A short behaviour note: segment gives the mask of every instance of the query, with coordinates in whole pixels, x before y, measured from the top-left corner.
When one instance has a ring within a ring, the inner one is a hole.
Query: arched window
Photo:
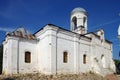
[[[63,54],[63,62],[66,63],[68,62],[68,54],[69,53],[65,52]]]
[[[101,57],[101,61],[103,59],[104,55],[102,53]]]
[[[30,63],[31,61],[31,53],[28,51],[26,51],[25,54],[25,61],[26,63]]]
[[[102,66],[105,67],[105,56],[102,54],[101,56]]]
[[[83,57],[83,64],[86,64],[86,54],[84,54]]]
[[[74,27],[74,31],[77,27],[77,18],[75,17],[73,17],[72,20]]]

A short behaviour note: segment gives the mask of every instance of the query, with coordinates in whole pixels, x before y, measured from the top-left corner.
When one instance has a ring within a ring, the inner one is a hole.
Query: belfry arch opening
[[[77,17],[75,15],[72,19],[73,27],[74,31],[77,27]]]
[[[85,28],[85,23],[87,19],[86,17],[83,17],[83,25]]]

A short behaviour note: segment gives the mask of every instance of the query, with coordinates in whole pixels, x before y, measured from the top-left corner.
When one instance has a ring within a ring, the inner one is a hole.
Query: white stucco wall
[[[17,45],[15,45],[19,42],[17,40],[19,39],[11,37],[6,37],[6,39],[3,43],[4,46],[3,47],[4,51],[3,49],[3,73],[8,74],[12,73],[15,74],[17,73],[17,68],[15,64],[17,64],[17,57],[16,59],[17,55],[17,52],[16,54],[17,50]]]
[[[58,72],[63,73],[70,73],[74,72],[74,55],[75,57],[74,48],[74,42],[72,37],[59,33],[58,34],[57,45],[57,49],[58,53],[57,51],[58,56],[57,54],[57,59],[58,65],[57,63],[58,69],[57,67],[58,71]],[[65,52],[65,50],[68,54],[68,62],[66,63],[63,62],[63,52]]]
[[[90,46],[91,48],[90,41],[85,41],[84,39],[82,40],[81,38],[80,42],[80,46],[79,49],[80,47],[79,56],[79,72],[89,72],[90,70],[90,69],[91,65],[90,67],[91,61],[91,53]],[[86,55],[86,64],[83,63],[83,55]]]
[[[6,38],[7,40],[2,44],[4,44],[4,48],[3,59],[3,65],[4,63],[3,67],[3,71],[5,71],[6,74],[10,74],[13,73],[11,74],[24,73],[31,73],[39,71],[36,69],[38,69],[37,66],[37,56],[35,48],[36,50],[36,41],[34,41],[23,39],[18,38],[14,37],[8,37]],[[25,63],[25,51],[27,51],[31,52],[31,62],[29,63]],[[7,49],[7,54],[6,53],[5,49],[6,51]],[[8,58],[6,59],[5,57],[6,57]],[[5,68],[7,70],[4,70]],[[6,55],[8,56],[4,56]]]
[[[86,41],[83,39],[79,40],[79,38],[80,36],[76,34],[66,31],[62,30],[63,29],[59,29],[55,31],[51,31],[53,32],[51,36],[52,38],[52,50],[53,52],[51,58],[52,64],[51,64],[53,68],[54,65],[54,68],[57,68],[57,73],[70,73],[68,74],[73,73],[71,74],[76,73],[91,71],[90,70],[89,66],[90,62],[90,41]],[[68,52],[68,62],[66,63],[63,62],[63,53],[64,51]],[[83,64],[83,55],[86,54],[87,56],[87,60],[86,64]],[[57,60],[57,65],[56,63]]]
[[[7,65],[11,65],[10,64],[9,60],[10,62],[9,58],[10,60],[9,56],[11,55],[9,48],[8,50],[9,45],[8,45],[10,41],[5,42],[4,40],[3,46],[4,44],[3,49],[3,63],[2,72],[3,74],[7,73],[5,74],[10,73],[10,69],[11,70],[9,66]],[[7,40],[7,39],[6,38],[6,40]],[[8,54],[8,52],[9,52],[9,53]]]
[[[65,73],[71,74],[75,74],[92,71],[99,73],[102,73],[102,70],[110,68],[114,69],[114,64],[112,60],[112,45],[108,42],[105,41],[105,40],[101,42],[101,39],[97,36],[93,34],[91,34],[85,35],[89,37],[82,36],[78,34],[62,29],[53,25],[48,25],[34,35],[38,38],[35,40],[31,40],[15,37],[7,37],[5,41],[3,42],[4,46],[3,61],[3,72],[7,73],[5,74],[13,73],[11,74],[24,73],[35,73],[35,72],[47,74],[67,74]],[[25,52],[27,51],[31,52],[31,62],[29,63],[25,63]],[[68,62],[66,63],[63,62],[63,52],[65,52],[65,50],[68,54]],[[86,56],[86,64],[83,63],[83,57],[84,53]],[[103,55],[103,58],[100,57]]]
[[[52,46],[51,39],[51,30],[49,29],[52,29],[46,26],[43,31],[38,32],[36,35],[39,40],[38,44],[37,45],[38,60],[39,64],[38,62],[39,72],[47,74],[51,74],[52,73],[51,68],[51,44]]]
[[[30,73],[38,72],[38,55],[36,51],[36,44],[37,42],[33,40],[34,41],[30,40],[25,41],[27,40],[20,40],[18,46],[19,44],[19,54],[18,52],[19,60],[19,73],[27,73],[25,72]],[[31,62],[30,63],[26,63],[25,60],[25,52],[28,51],[31,53]]]

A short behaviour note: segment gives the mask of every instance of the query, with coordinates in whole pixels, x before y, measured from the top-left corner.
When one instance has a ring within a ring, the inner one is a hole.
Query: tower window
[[[85,28],[86,17],[84,17],[83,20],[83,25]]]
[[[25,51],[25,63],[30,63],[31,61],[31,54],[28,50],[26,53]]]
[[[84,54],[83,57],[83,64],[86,64],[86,54]]]
[[[68,54],[69,53],[65,52],[63,54],[63,62],[66,63],[68,62]]]
[[[73,25],[74,29],[74,31],[77,27],[77,18],[75,17],[74,16],[72,20],[74,27]]]

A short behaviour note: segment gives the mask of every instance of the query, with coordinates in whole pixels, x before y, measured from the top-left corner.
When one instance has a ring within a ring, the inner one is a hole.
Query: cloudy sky
[[[69,30],[70,28],[70,13],[73,9],[77,7],[81,7],[85,9],[88,13],[88,26],[89,32],[98,30],[99,29],[104,29],[106,39],[107,39],[113,42],[113,57],[119,59],[118,54],[120,50],[120,45],[119,47],[120,42],[117,38],[117,30],[120,23],[120,0],[0,0],[0,43],[1,45],[3,40],[4,40],[6,32],[9,32],[14,30],[22,26],[30,32],[33,33],[40,29],[47,24],[50,23],[57,25],[61,27]]]

